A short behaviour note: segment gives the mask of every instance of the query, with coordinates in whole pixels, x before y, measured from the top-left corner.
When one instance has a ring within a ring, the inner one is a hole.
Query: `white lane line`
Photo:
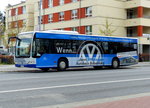
[[[114,83],[121,83],[126,82],[141,81],[150,80],[150,78],[141,78],[139,79],[135,79],[121,80],[111,81],[99,82],[85,83],[77,84],[63,85],[54,86],[44,87],[32,88],[22,89],[12,90],[0,91],[0,94],[7,93],[21,92],[28,91],[40,90],[49,89],[63,88],[70,87],[84,86],[93,85],[107,84]]]

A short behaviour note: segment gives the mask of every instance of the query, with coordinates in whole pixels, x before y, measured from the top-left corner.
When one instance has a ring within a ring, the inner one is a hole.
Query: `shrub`
[[[14,64],[14,57],[12,56],[4,55],[0,55],[0,63],[5,64]]]

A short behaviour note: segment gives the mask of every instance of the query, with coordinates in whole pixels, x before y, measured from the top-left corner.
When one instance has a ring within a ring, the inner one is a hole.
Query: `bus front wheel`
[[[63,59],[60,59],[58,62],[58,66],[57,70],[60,71],[66,70],[67,66],[68,68],[68,64],[67,60]]]
[[[114,58],[112,61],[112,68],[116,69],[119,68],[120,64],[118,59]]]

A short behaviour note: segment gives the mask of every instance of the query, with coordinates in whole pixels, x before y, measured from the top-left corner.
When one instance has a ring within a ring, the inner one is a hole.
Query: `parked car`
[[[0,46],[0,55],[9,55],[8,51],[7,50],[4,46]]]

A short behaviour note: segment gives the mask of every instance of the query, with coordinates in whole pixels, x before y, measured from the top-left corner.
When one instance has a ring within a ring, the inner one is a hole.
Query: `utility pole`
[[[41,31],[41,22],[42,16],[41,16],[42,4],[42,0],[40,0],[39,3],[39,31]]]
[[[79,31],[81,34],[81,16],[82,12],[81,7],[81,0],[79,0]]]

